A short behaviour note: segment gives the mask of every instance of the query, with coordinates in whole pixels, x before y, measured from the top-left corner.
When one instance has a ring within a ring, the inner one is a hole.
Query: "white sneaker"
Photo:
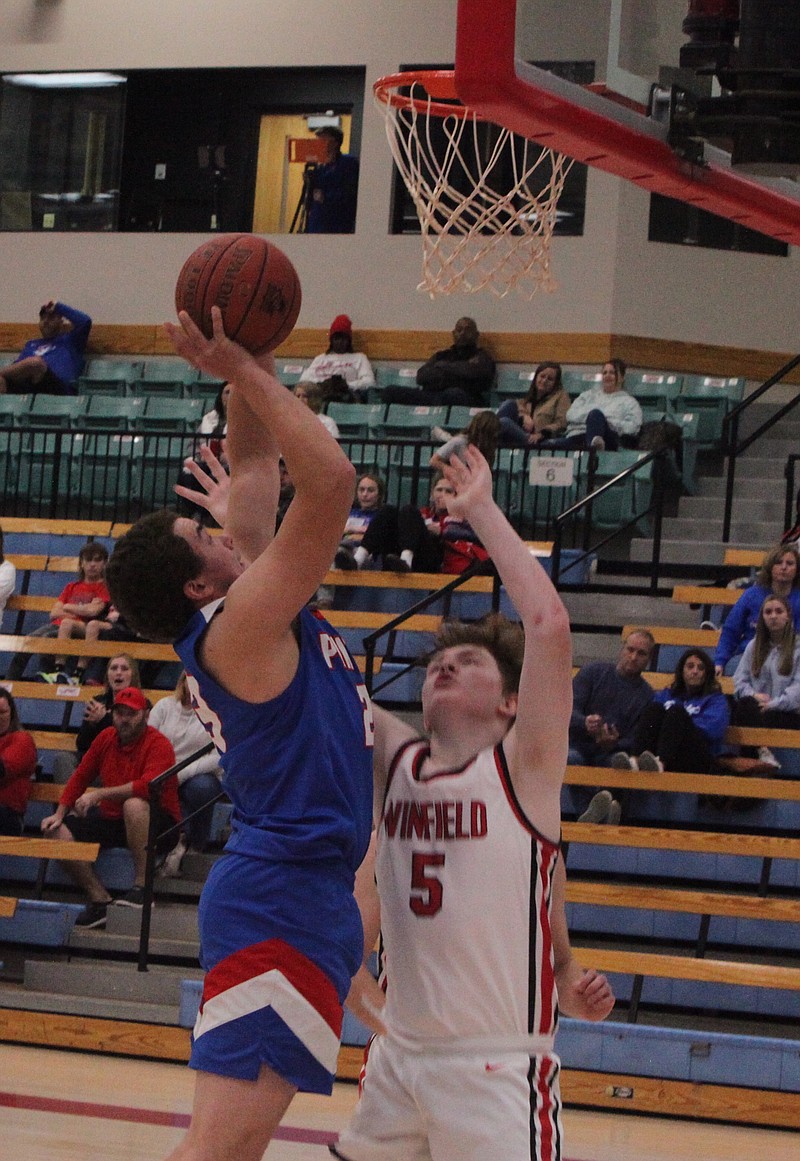
[[[594,795],[584,812],[579,816],[578,821],[599,824],[607,821],[608,816],[613,800],[611,793],[604,788]]]
[[[590,445],[591,449],[598,451],[604,451],[606,446],[604,438],[601,436],[596,436],[592,438]]]
[[[638,759],[638,767],[640,771],[664,773],[664,766],[660,758],[648,750],[640,752]]]
[[[780,769],[780,763],[770,749],[764,745],[758,748],[758,756],[759,760],[777,769]]]
[[[431,435],[433,439],[445,443],[451,439],[451,433],[440,426],[433,426],[431,429]]]
[[[625,752],[621,751],[611,755],[610,764],[612,768],[624,770],[638,770],[639,768],[636,758],[629,755]]]

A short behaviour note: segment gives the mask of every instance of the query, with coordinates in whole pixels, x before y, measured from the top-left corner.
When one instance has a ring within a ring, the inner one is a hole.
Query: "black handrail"
[[[658,459],[663,463],[669,453],[669,449],[662,448],[649,452],[618,474],[555,517],[553,545],[551,556],[551,579],[555,587],[559,588],[563,529],[567,521],[573,518],[582,510],[588,508],[590,514],[592,504],[602,495],[618,484]],[[655,471],[652,478],[653,489],[651,502],[647,508],[619,527],[615,528],[591,549],[586,548],[583,554],[569,567],[576,567],[592,553],[616,537],[622,532],[636,525],[642,517],[654,512],[653,553],[650,575],[650,592],[656,592],[658,588],[665,489],[661,471]]]
[[[800,403],[800,392],[751,434],[739,441],[739,426],[740,420],[747,410],[800,363],[800,354],[798,354],[762,383],[760,387],[743,400],[726,415],[723,421],[723,443],[728,459],[722,535],[722,541],[727,544],[730,539],[736,466],[738,455],[744,451]]]
[[[213,741],[209,741],[206,745],[172,766],[151,780],[148,785],[148,792],[150,805],[145,874],[144,895],[137,966],[137,971],[144,972],[148,970],[148,962],[156,852],[158,838],[171,834],[183,827],[185,820],[181,820],[158,836],[156,834],[156,807],[159,803],[161,786],[169,778],[174,776],[199,758],[215,749]],[[206,809],[210,802],[200,809]],[[219,797],[224,796],[222,790]]]

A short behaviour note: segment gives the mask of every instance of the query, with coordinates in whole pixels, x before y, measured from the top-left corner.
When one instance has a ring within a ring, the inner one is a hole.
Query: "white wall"
[[[362,328],[448,329],[459,314],[473,314],[484,331],[618,332],[777,350],[795,349],[798,260],[751,257],[647,243],[647,196],[597,171],[590,172],[585,236],[554,242],[553,269],[560,286],[555,294],[500,300],[488,293],[431,300],[417,292],[422,244],[418,238],[387,235],[391,165],[381,118],[367,102],[361,146],[361,180],[357,234],[348,237],[292,236],[278,239],[298,268],[305,292],[300,326],[327,326],[332,316],[345,309]],[[4,0],[0,8],[0,71],[98,68],[351,65],[365,65],[368,85],[403,62],[453,59],[456,0],[351,0],[346,6],[327,0],[238,0],[234,4],[193,0]],[[87,309],[99,323],[156,323],[171,315],[174,276],[201,236],[169,234],[4,234],[0,234],[0,321],[32,321],[39,303],[55,295]],[[587,50],[597,51],[598,20],[586,21]],[[564,10],[548,0],[547,11]]]

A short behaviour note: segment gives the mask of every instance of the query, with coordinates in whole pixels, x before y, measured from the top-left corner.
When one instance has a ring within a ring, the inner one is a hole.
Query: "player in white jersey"
[[[468,448],[463,462],[454,458],[444,471],[457,493],[448,505],[452,514],[469,522],[489,552],[522,622],[522,628],[496,615],[479,624],[444,626],[427,671],[422,697],[426,738],[420,739],[410,726],[376,707],[375,770],[376,857],[365,860],[357,886],[368,952],[381,928],[385,954],[386,1001],[365,971],[356,978],[349,1003],[381,1032],[371,1043],[355,1115],[332,1152],[345,1161],[483,1161],[495,1154],[507,1161],[558,1161],[561,1153],[559,1062],[552,1049],[558,1010],[590,1019],[604,1019],[614,1002],[605,977],[580,969],[570,952],[563,907],[564,871],[559,855],[560,793],[566,761],[571,699],[571,651],[568,615],[548,577],[494,504],[490,468],[477,450]]]

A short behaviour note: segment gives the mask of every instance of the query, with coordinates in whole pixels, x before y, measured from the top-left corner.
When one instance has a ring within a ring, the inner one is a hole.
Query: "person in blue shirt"
[[[358,158],[342,152],[343,132],[335,126],[325,126],[315,134],[325,148],[325,159],[308,173],[307,233],[354,233],[356,216],[359,169]]]
[[[636,724],[631,752],[614,754],[612,764],[615,768],[651,771],[675,771],[695,773],[708,773],[716,756],[721,752],[725,733],[730,722],[730,707],[715,675],[713,660],[702,649],[689,648],[679,658],[671,685],[657,692],[651,704],[643,710]]]
[[[84,367],[86,347],[92,324],[90,316],[63,303],[50,301],[40,308],[39,319],[40,338],[27,341],[16,361],[0,371],[0,393],[40,393],[64,395],[76,394],[76,382]]]
[[[789,603],[795,628],[800,630],[800,556],[795,546],[779,545],[766,554],[754,586],[745,590],[742,595],[730,611],[722,627],[714,658],[717,676],[721,676],[730,660],[741,655],[747,645],[754,637],[759,614],[766,598],[771,595],[783,597]]]
[[[353,893],[355,874],[368,848],[371,826],[373,727],[372,706],[360,674],[336,630],[306,606],[329,568],[350,508],[356,471],[314,414],[276,379],[271,355],[256,358],[224,335],[220,310],[212,308],[213,337],[208,340],[182,311],[179,326],[166,326],[178,354],[213,377],[230,382],[227,445],[230,479],[208,449],[200,450],[210,475],[195,465],[207,507],[226,533],[218,535],[170,510],[144,517],[117,543],[107,575],[116,604],[130,625],[152,639],[172,641],[184,664],[195,711],[219,750],[224,786],[233,804],[231,837],[206,882],[200,904],[201,961],[206,973],[190,1063],[197,1071],[193,1116],[186,1138],[170,1156],[171,1161],[201,1161],[214,1156],[259,1161],[297,1090],[330,1094],[337,1062],[343,1003],[364,954],[364,932]],[[282,454],[295,487],[295,497],[275,532]]]

